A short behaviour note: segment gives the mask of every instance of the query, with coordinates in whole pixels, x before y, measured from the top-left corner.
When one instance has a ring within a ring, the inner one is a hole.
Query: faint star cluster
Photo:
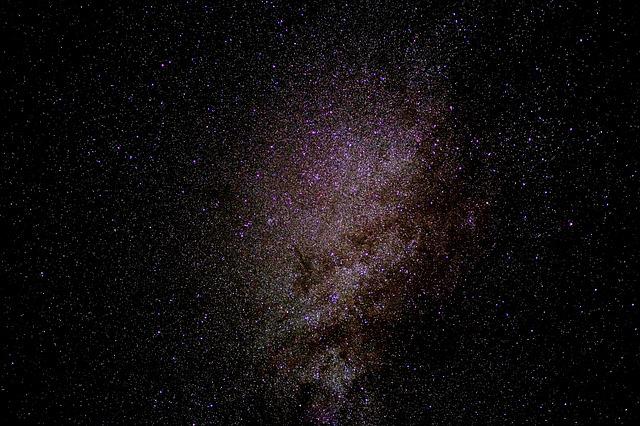
[[[285,110],[276,120],[280,131],[263,135],[269,147],[262,160],[246,171],[237,184],[238,197],[252,201],[237,211],[243,222],[236,235],[239,239],[237,257],[252,266],[242,278],[256,294],[252,320],[256,322],[254,352],[259,361],[257,366],[286,398],[298,398],[302,388],[313,389],[314,396],[304,403],[308,421],[336,421],[347,406],[352,413],[364,409],[361,402],[366,399],[367,411],[372,411],[375,392],[365,380],[383,361],[385,335],[373,330],[384,330],[389,322],[411,312],[414,298],[421,293],[436,298],[452,289],[465,266],[480,254],[484,231],[475,221],[488,214],[489,179],[470,182],[464,171],[461,149],[447,130],[446,113],[440,103],[429,103],[434,94],[397,96],[406,91],[390,82],[383,86],[366,78],[376,72],[351,73],[346,76],[331,72],[332,78],[317,82],[315,90],[292,94],[289,104],[293,114]],[[417,79],[416,75],[397,76],[398,86]],[[437,81],[424,81],[422,85],[437,87]],[[262,117],[266,124],[274,117]]]

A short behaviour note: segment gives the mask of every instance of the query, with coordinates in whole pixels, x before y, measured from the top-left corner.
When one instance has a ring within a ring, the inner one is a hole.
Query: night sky
[[[640,243],[640,106],[640,4],[632,1],[473,1],[372,2],[192,1],[170,5],[152,2],[7,2],[0,7],[1,181],[2,360],[0,421],[15,423],[304,424],[634,424],[640,416]]]

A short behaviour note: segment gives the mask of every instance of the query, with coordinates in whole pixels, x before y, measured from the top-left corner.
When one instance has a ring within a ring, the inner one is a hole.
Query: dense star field
[[[2,266],[2,421],[13,423],[369,424],[634,424],[640,416],[639,243],[640,5],[621,1],[569,1],[273,2],[194,1],[162,3],[12,2],[2,6],[2,143],[0,158],[3,235]]]

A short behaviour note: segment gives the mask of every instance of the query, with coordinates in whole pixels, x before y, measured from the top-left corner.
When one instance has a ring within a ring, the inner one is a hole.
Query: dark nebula
[[[5,247],[0,253],[3,289],[2,414],[3,423],[318,424],[636,424],[640,414],[640,319],[638,315],[639,161],[640,7],[623,1],[281,2],[206,1],[122,3],[56,2],[46,5],[10,2],[0,8],[3,23],[1,197]]]

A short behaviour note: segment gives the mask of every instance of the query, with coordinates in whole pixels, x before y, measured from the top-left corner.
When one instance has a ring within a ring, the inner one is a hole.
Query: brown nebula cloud
[[[239,226],[236,231],[238,254],[245,264],[244,282],[250,288],[253,310],[247,314],[252,332],[251,354],[262,381],[272,389],[275,405],[295,405],[309,422],[332,423],[345,418],[370,422],[385,408],[377,401],[374,376],[385,364],[385,345],[389,344],[390,325],[415,313],[419,296],[442,298],[456,285],[469,262],[480,253],[490,204],[486,183],[468,177],[463,149],[448,121],[449,105],[435,97],[435,92],[403,82],[388,83],[381,75],[361,72],[336,83],[336,77],[310,90],[296,90],[288,99],[287,114],[264,115],[263,146],[256,148],[257,160],[237,180],[244,199],[238,210]]]

